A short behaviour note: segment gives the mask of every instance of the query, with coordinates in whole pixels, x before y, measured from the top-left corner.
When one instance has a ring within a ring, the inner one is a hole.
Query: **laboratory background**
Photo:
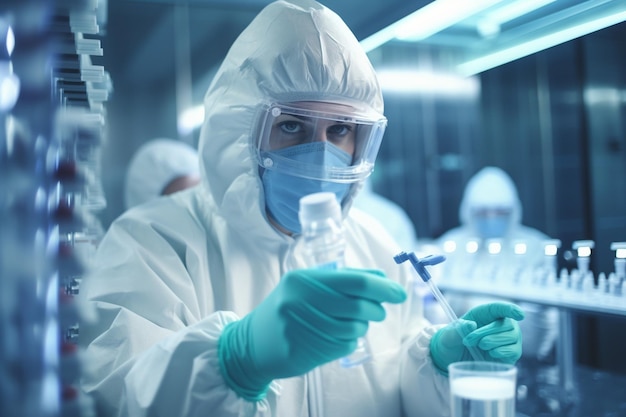
[[[536,371],[534,400],[520,393],[519,413],[530,416],[626,416],[626,131],[626,2],[622,0],[321,0],[338,13],[358,37],[380,77],[388,125],[370,182],[374,191],[401,206],[413,222],[420,246],[406,250],[436,251],[438,237],[459,225],[459,207],[466,184],[482,167],[495,166],[509,173],[516,186],[523,209],[521,222],[546,234],[544,275],[486,285],[479,280],[456,285],[458,280],[439,276],[443,293],[498,296],[558,309],[560,336],[550,357]],[[0,334],[0,414],[28,416],[92,415],[89,401],[78,390],[81,364],[77,348],[80,314],[80,277],[88,271],[90,258],[106,228],[124,211],[124,180],[132,157],[143,144],[156,138],[171,138],[196,147],[203,115],[202,98],[233,40],[270,0],[3,0],[0,9]],[[438,275],[464,273],[458,262],[453,270],[440,267]]]

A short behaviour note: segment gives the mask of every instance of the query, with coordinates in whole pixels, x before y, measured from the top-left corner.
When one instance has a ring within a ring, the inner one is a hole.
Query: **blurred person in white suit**
[[[408,252],[417,250],[418,240],[414,225],[406,211],[398,204],[391,200],[374,191],[371,177],[364,182],[363,187],[354,200],[353,207],[365,212],[381,223],[386,230],[390,233],[401,249]]]
[[[516,185],[510,176],[499,167],[487,166],[478,171],[468,182],[465,188],[459,210],[459,218],[461,225],[446,232],[438,240],[442,250],[450,242],[455,242],[457,249],[462,251],[466,242],[474,239],[481,244],[473,257],[451,255],[447,262],[455,263],[451,269],[461,274],[469,268],[469,259],[478,271],[478,275],[490,270],[494,275],[496,280],[510,280],[510,285],[515,285],[514,280],[519,279],[519,265],[511,249],[516,242],[525,242],[527,251],[523,258],[522,267],[531,273],[545,267],[544,241],[551,239],[545,233],[522,224],[522,208]],[[537,402],[537,368],[554,364],[555,352],[559,331],[559,318],[558,309],[531,303],[521,302],[517,304],[525,311],[525,319],[519,323],[523,336],[523,355],[520,364],[520,385],[529,385],[529,401]],[[459,315],[477,305],[498,300],[488,296],[470,296],[450,293],[445,296]],[[499,242],[503,252],[495,257],[488,254],[487,245],[490,240]],[[438,278],[445,281],[445,275]]]
[[[125,178],[124,189],[124,200],[126,209],[139,205],[158,197],[171,194],[194,186],[200,183],[200,173],[198,153],[196,149],[182,141],[168,138],[155,138],[143,144],[134,154],[130,161]]]
[[[480,257],[481,270],[490,270],[489,262],[496,262],[500,265],[513,264],[510,260],[511,256],[507,255],[505,248],[511,248],[516,241],[526,243],[527,252],[524,256],[524,267],[530,270],[541,267],[545,261],[543,243],[551,237],[540,231],[522,224],[522,208],[516,185],[508,174],[499,167],[487,166],[478,171],[467,183],[459,209],[459,218],[461,225],[446,232],[437,240],[442,248],[449,241],[457,242],[457,249],[470,239],[477,239],[483,243],[483,247],[477,252],[476,257]],[[552,355],[558,334],[558,311],[554,308],[547,308],[529,303],[521,303],[527,313],[526,318],[520,324],[523,331],[524,356],[541,361],[548,359]],[[460,313],[485,300],[485,298],[449,296]],[[484,245],[489,239],[496,239],[502,244],[503,254],[496,256],[490,256],[486,252]],[[459,258],[451,257],[447,262],[454,262]],[[506,269],[496,269],[503,274],[507,273]]]

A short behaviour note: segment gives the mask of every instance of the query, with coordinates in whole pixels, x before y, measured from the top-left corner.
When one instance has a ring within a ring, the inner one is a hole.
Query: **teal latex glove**
[[[242,397],[254,401],[264,398],[269,384],[274,379],[301,375],[320,365],[350,354],[357,346],[357,339],[366,335],[369,321],[382,321],[385,317],[384,302],[397,303],[403,302],[407,295],[401,285],[386,278],[382,271],[353,269],[328,270],[312,269],[300,269],[285,274],[275,289],[250,313],[241,320],[225,326],[218,342],[218,353],[221,372],[228,385]]]
[[[514,364],[522,355],[522,337],[518,321],[524,319],[524,312],[515,304],[499,302],[480,305],[471,309],[459,319],[459,323],[446,325],[435,334],[430,343],[431,356],[435,365],[442,373],[447,374],[447,368],[450,363],[469,360],[473,359],[466,346],[476,346],[483,354],[484,360]],[[462,326],[462,333],[467,335],[462,339],[456,326]]]

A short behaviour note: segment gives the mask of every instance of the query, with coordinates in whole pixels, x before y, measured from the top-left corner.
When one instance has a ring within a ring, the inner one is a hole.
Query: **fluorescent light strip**
[[[492,37],[500,33],[500,29],[501,25],[517,18],[530,12],[538,9],[548,4],[552,3],[557,0],[518,0],[511,3],[508,3],[497,8],[493,12],[487,13],[487,15],[479,20],[476,25],[479,33],[484,37]]]
[[[625,104],[626,104],[626,89],[621,89],[605,87],[606,88],[598,87],[592,87],[584,89],[584,101],[590,105],[607,104],[619,106]]]
[[[182,112],[182,114],[178,117],[177,124],[178,131],[180,135],[185,135],[193,131],[197,128],[201,126],[204,120],[204,105],[197,105]]]
[[[505,23],[546,5],[554,2],[556,0],[518,0],[512,3],[509,3],[498,8],[492,12],[487,14],[485,19],[492,23],[500,24]]]
[[[15,43],[15,38],[14,33],[11,26],[9,26],[7,30],[6,37],[6,47],[9,58],[11,56],[14,49]]]
[[[503,0],[437,0],[425,6],[407,17],[398,29],[395,36],[399,39],[416,41],[428,38],[434,34],[459,22],[502,1]]]
[[[626,11],[621,12],[577,25],[554,32],[513,46],[478,58],[473,59],[458,65],[457,70],[461,75],[468,76],[477,74],[484,71],[543,50],[613,25],[622,22],[626,19]]]
[[[395,38],[406,39],[410,39],[414,41],[424,39],[497,3],[503,0],[436,0],[359,42],[366,52],[369,52],[389,41]]]
[[[382,89],[388,92],[412,94],[417,93],[421,93],[442,96],[460,96],[473,98],[478,96],[480,91],[480,85],[476,77],[467,78],[452,74],[422,71],[408,70],[398,70],[384,69],[377,71],[379,81]]]
[[[360,41],[360,45],[362,46],[366,53],[371,51],[386,43],[391,40],[395,37],[395,33],[401,21],[398,21],[391,25],[387,26],[387,27]]]

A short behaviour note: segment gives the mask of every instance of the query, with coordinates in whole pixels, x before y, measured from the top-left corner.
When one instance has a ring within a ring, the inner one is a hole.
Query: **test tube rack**
[[[626,316],[626,280],[624,276],[624,263],[626,259],[626,252],[617,252],[626,248],[626,242],[613,242],[611,248],[616,251],[616,269],[608,273],[600,273],[597,277],[587,268],[590,255],[583,251],[582,262],[578,259],[579,267],[571,270],[563,269],[557,273],[555,264],[556,252],[545,260],[544,264],[527,265],[523,256],[515,260],[507,259],[503,263],[494,262],[490,263],[481,261],[472,262],[471,255],[461,258],[449,257],[438,284],[443,291],[460,292],[470,295],[485,295],[596,314],[607,314],[621,316]],[[590,241],[578,241],[573,245],[575,250],[585,247],[593,247]],[[580,246],[581,242],[585,243],[589,246]]]

